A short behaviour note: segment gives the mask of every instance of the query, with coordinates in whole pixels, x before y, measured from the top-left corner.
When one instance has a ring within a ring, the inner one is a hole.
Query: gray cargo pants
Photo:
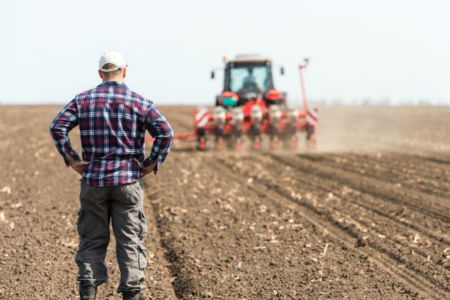
[[[140,290],[146,287],[142,284],[145,277],[143,271],[147,264],[146,255],[146,250],[142,242],[143,237],[147,234],[147,225],[143,208],[143,191],[141,182],[111,187],[91,187],[81,180],[80,205],[77,226],[80,238],[79,247],[75,260],[79,268],[79,275],[77,280],[97,286],[108,280],[107,269],[104,261],[110,237],[109,225],[111,219],[113,232],[116,239],[116,254],[121,276],[118,292]]]

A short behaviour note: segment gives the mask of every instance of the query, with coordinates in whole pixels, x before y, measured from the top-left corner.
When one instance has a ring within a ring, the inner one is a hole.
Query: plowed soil
[[[299,151],[276,150],[195,152],[193,142],[177,141],[158,176],[145,177],[145,209],[150,231],[144,242],[148,250],[148,266],[146,270],[147,298],[156,299],[450,299],[450,108],[324,108],[319,111],[318,147],[314,150],[301,145]],[[74,256],[77,249],[76,217],[78,209],[79,176],[65,167],[48,133],[49,124],[61,106],[2,106],[0,113],[0,299],[78,299]],[[113,239],[108,249],[109,281],[99,288],[99,299],[121,299],[115,292],[119,278]],[[193,107],[174,107],[161,108],[177,133],[191,132]],[[71,134],[73,144],[79,149],[79,139],[75,130]]]

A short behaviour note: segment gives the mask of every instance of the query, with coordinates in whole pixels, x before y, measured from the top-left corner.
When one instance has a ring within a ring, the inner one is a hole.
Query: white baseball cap
[[[106,51],[101,57],[99,63],[99,70],[106,73],[109,72],[113,72],[118,70],[123,69],[127,66],[126,62],[123,56],[120,52],[114,51]],[[103,69],[103,68],[107,63],[112,64],[117,67],[116,68],[108,69]]]

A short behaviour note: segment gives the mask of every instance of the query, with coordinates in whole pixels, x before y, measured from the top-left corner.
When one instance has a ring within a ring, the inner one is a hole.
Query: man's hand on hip
[[[70,154],[66,153],[66,156],[69,161],[70,165],[74,171],[81,175],[82,175],[84,170],[89,164],[89,162],[85,161],[76,161]]]
[[[144,167],[143,167],[142,163],[138,160],[135,157],[134,159],[138,164],[141,170],[141,177],[143,177],[145,176],[154,170],[157,164],[157,162],[156,161],[149,165],[150,166]]]

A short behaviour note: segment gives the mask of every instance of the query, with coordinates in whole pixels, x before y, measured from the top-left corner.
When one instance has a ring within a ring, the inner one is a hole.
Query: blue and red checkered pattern
[[[83,173],[83,179],[88,185],[100,187],[121,185],[137,181],[141,176],[140,165],[133,159],[135,158],[146,167],[156,161],[155,175],[161,164],[165,159],[173,142],[173,132],[168,122],[151,101],[130,90],[125,84],[114,81],[106,81],[95,88],[79,94],[59,113],[50,126],[50,132],[58,150],[65,160],[66,166],[70,166],[69,162],[64,153],[68,153],[77,161],[81,160],[76,151],[72,148],[68,134],[75,126],[79,125],[81,139],[83,160],[88,161],[89,164]],[[150,156],[145,159],[145,133],[146,129],[154,139]]]

